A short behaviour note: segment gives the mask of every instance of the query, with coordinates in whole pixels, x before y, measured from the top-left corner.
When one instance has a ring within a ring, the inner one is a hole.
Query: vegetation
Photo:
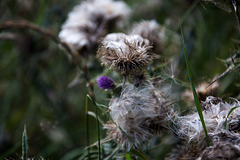
[[[240,28],[238,1],[212,0],[205,1],[195,0],[161,0],[117,1],[105,0],[112,5],[101,7],[104,2],[94,5],[87,1],[69,0],[2,0],[0,6],[0,159],[57,159],[62,160],[85,159],[180,159],[187,156],[193,159],[209,157],[208,152],[215,148],[223,146],[221,137],[226,134],[234,140],[234,144],[226,144],[235,151],[231,158],[240,155],[239,137],[240,91],[239,64]],[[221,122],[215,124],[212,120],[222,113]],[[213,140],[216,136],[220,139],[218,144]],[[182,147],[182,153],[177,154],[178,147]],[[218,111],[218,104],[224,106]],[[186,124],[194,125],[193,120],[196,125],[192,128]],[[220,128],[226,131],[222,132],[214,128]],[[185,57],[189,60],[186,68]],[[198,112],[200,117],[205,119],[198,120]],[[74,19],[75,13],[78,20]]]

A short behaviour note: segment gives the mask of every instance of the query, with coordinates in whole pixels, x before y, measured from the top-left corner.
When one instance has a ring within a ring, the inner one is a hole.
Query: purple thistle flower
[[[114,86],[114,82],[110,77],[104,76],[102,76],[97,79],[98,83],[98,86],[102,89],[112,89]]]

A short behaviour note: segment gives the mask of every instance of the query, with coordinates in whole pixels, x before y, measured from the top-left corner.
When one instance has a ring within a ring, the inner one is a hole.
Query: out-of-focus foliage
[[[42,157],[46,159],[74,159],[80,155],[84,156],[87,144],[85,116],[85,101],[86,95],[89,91],[88,84],[82,76],[82,73],[64,51],[48,37],[27,28],[0,30],[0,159],[7,158],[19,159],[21,154],[21,140],[24,124],[26,124],[28,135],[29,157]],[[184,31],[185,41],[189,57],[193,80],[196,86],[204,82],[210,83],[216,77],[225,72],[228,67],[218,59],[226,59],[239,52],[240,37],[237,20],[233,11],[227,12],[211,3],[188,0],[124,0],[133,9],[129,24],[124,28],[129,29],[132,24],[139,21],[155,19],[170,32],[178,34],[181,24]],[[81,2],[77,0],[0,0],[0,23],[10,20],[27,20],[41,27],[49,29],[57,36],[68,14],[76,4]],[[162,68],[160,63],[159,68],[149,69],[149,75],[160,76],[165,80],[167,74],[175,82],[180,81],[188,84],[188,79],[184,61],[183,51],[182,47],[174,47],[172,41],[163,45],[162,58],[170,60],[172,65]],[[219,80],[219,86],[218,96],[225,98],[230,97],[240,98],[239,67]],[[88,72],[94,84],[94,89],[96,101],[102,104],[108,105],[108,94],[97,87],[96,78],[102,75],[103,69],[98,63],[88,62]],[[159,159],[170,152],[176,142],[166,135],[162,135],[161,138],[151,143],[157,142],[161,145],[146,150],[146,154],[151,156],[151,159]],[[96,143],[97,139],[95,117],[89,116],[90,144]],[[183,94],[187,88],[176,83],[171,90],[175,91],[172,96]],[[190,107],[179,97],[177,104],[184,107],[178,109],[184,112]],[[122,83],[122,79],[111,73],[118,83]],[[181,39],[173,38],[177,45],[181,45]],[[94,105],[89,102],[89,110],[94,111]],[[101,111],[100,116],[104,121],[108,120]],[[111,148],[108,143],[104,145],[107,154],[107,148]],[[105,137],[103,128],[100,136]]]

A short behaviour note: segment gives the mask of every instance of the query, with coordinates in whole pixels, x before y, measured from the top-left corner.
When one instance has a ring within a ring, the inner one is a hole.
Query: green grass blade
[[[85,106],[85,111],[86,125],[86,132],[87,136],[86,134],[87,140],[87,146],[91,145],[90,144],[89,131],[89,124],[88,109],[88,98],[86,95]],[[88,146],[87,152],[89,160],[90,158],[90,148]]]
[[[200,119],[201,122],[205,133],[207,143],[208,147],[210,145],[209,140],[208,134],[207,131],[205,124],[204,119],[202,112],[201,105],[196,92],[193,82],[191,77],[192,77],[189,64],[188,58],[187,54],[186,49],[184,38],[182,29],[181,27],[182,43],[183,41],[184,52],[185,60],[186,64],[189,77],[191,85],[194,98],[194,99],[196,106]]]
[[[133,149],[133,148],[129,151],[139,157],[141,160],[149,160],[146,156],[142,151],[138,149]]]
[[[22,158],[23,160],[27,160],[28,158],[28,144],[27,137],[26,126],[25,124],[24,129],[22,136]]]
[[[96,118],[97,131],[98,139],[98,146],[99,156],[99,160],[101,159],[101,148],[100,135],[100,126],[98,116],[99,115],[98,112],[98,107],[96,106],[97,107],[93,107],[95,108]]]
[[[225,120],[224,127],[225,130],[227,125],[227,120],[231,113],[236,109],[240,107],[240,106],[236,106],[232,108],[231,108]]]
[[[86,98],[87,102],[89,101],[87,100],[88,98],[94,103],[95,107],[94,107],[96,115],[96,119],[97,131],[98,142],[98,146],[99,160],[101,159],[101,147],[100,136],[101,138],[100,131],[100,126],[98,116],[99,118],[98,114],[99,116],[98,111],[98,107],[95,102],[92,98],[89,98],[91,97],[87,94]],[[88,114],[88,112],[85,113]]]
[[[131,160],[131,154],[129,152],[125,154],[126,160]]]

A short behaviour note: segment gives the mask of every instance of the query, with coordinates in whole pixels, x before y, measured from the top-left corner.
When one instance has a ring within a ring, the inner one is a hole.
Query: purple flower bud
[[[102,89],[112,89],[114,86],[114,82],[110,77],[104,76],[102,76],[97,79],[98,83],[98,86]]]

